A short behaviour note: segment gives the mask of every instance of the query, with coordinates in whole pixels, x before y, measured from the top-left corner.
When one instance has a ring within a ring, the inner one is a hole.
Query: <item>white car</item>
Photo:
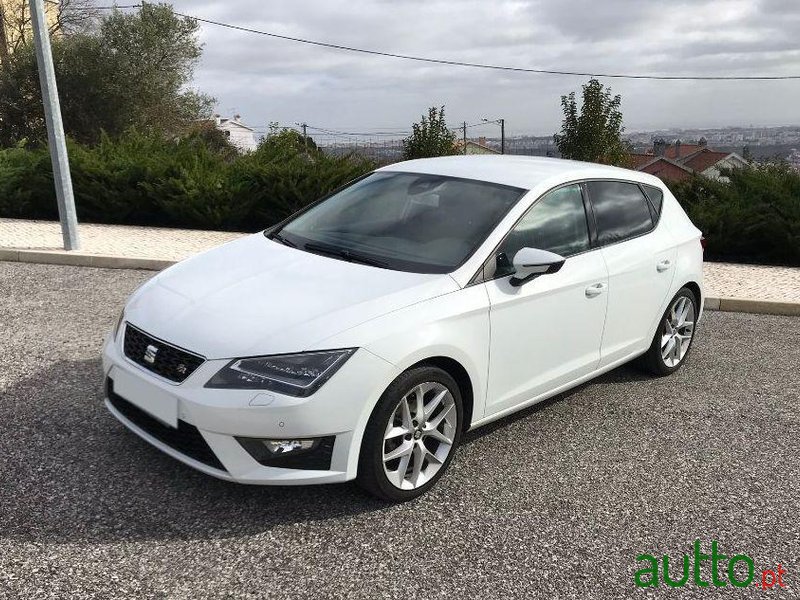
[[[410,499],[428,490],[444,473],[464,433],[586,381],[635,358],[656,375],[670,374],[685,361],[703,305],[701,236],[662,181],[650,175],[612,167],[554,159],[500,156],[460,156],[402,162],[379,169],[262,233],[247,236],[177,264],[154,277],[132,295],[103,351],[107,407],[127,428],[171,456],[214,477],[249,484],[316,484],[356,480],[369,491],[392,502]]]

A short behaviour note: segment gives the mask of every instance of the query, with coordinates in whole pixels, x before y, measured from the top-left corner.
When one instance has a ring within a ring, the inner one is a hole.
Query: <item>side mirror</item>
[[[558,254],[544,250],[526,247],[519,250],[513,258],[513,266],[515,270],[515,274],[510,280],[511,285],[517,287],[527,282],[540,275],[554,273],[560,270],[566,259]]]

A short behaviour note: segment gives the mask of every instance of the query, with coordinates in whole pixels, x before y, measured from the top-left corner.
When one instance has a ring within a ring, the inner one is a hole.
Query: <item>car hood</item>
[[[227,358],[318,349],[323,340],[376,317],[460,289],[451,276],[408,273],[352,263],[287,247],[268,239],[262,234],[255,233],[186,260],[166,270],[141,287],[131,298],[125,310],[126,320],[155,337],[211,358]]]

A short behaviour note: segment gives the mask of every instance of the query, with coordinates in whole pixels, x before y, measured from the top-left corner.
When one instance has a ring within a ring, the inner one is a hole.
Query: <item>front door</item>
[[[490,302],[491,341],[486,416],[510,409],[593,371],[598,363],[607,303],[608,279],[604,260],[599,250],[590,246],[584,202],[580,184],[571,184],[552,190],[537,200],[500,246],[495,259],[496,270],[485,284]],[[511,286],[510,279],[514,269],[510,265],[514,255],[522,247],[540,248],[568,257],[559,272],[540,276],[518,287]]]

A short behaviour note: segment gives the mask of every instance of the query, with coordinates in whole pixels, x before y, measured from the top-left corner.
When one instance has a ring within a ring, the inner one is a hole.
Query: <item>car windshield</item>
[[[398,270],[422,273],[449,273],[462,264],[477,248],[508,211],[526,193],[523,189],[487,182],[435,175],[394,172],[376,172],[340,191],[296,217],[270,236],[300,249],[342,259]]]

